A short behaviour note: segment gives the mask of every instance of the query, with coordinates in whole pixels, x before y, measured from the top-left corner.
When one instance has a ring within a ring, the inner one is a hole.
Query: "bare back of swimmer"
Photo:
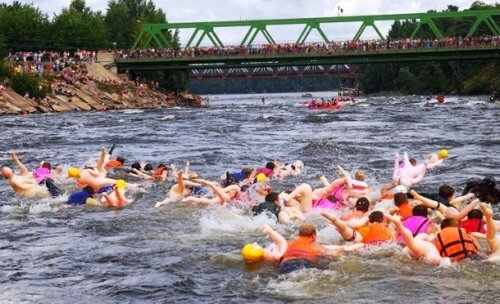
[[[105,173],[92,169],[85,169],[81,171],[75,168],[70,168],[68,171],[68,176],[74,178],[79,187],[83,188],[89,186],[96,191],[98,191],[102,188],[108,186],[114,185],[117,181],[106,177]]]
[[[162,206],[170,203],[179,202],[185,197],[189,196],[191,193],[190,187],[200,187],[203,185],[188,180],[184,180],[184,174],[183,170],[177,171],[177,183],[172,186],[169,191],[169,195],[162,201],[160,201],[155,204],[155,208],[158,208]]]
[[[40,198],[49,196],[50,194],[47,188],[38,184],[24,164],[19,160],[15,152],[11,152],[11,156],[15,164],[19,167],[20,171],[17,176],[11,168],[7,167],[2,168],[2,175],[8,180],[10,185],[16,193],[23,197],[30,198]]]
[[[5,166],[2,170],[2,175],[8,180],[10,185],[14,191],[23,197],[30,198],[41,198],[49,196],[48,190],[45,186],[41,186],[37,184],[35,179],[29,176],[18,175],[14,174],[13,170]]]

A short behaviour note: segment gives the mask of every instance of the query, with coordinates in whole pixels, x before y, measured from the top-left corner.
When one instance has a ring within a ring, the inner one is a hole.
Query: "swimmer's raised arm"
[[[23,176],[27,176],[29,173],[29,171],[25,165],[21,162],[17,156],[16,152],[12,152],[11,155],[12,158],[14,162],[20,169],[20,171],[19,175]]]
[[[396,151],[394,163],[393,179],[394,181],[398,181],[400,177],[399,174],[399,153],[397,152]]]
[[[381,195],[374,200],[376,202],[380,202],[389,192],[391,190],[395,187],[399,185],[399,182],[396,181],[388,184],[387,184],[383,187],[382,187],[380,191]]]
[[[440,159],[434,162],[428,162],[427,160],[427,169],[432,169],[439,166],[443,163],[444,159]]]
[[[474,193],[468,193],[468,194],[457,197],[452,199],[449,203],[452,205],[459,207],[459,205],[465,201],[473,197],[474,197]]]
[[[325,188],[330,186],[330,184],[326,177],[325,176],[321,176],[320,179],[320,180],[322,184]]]
[[[446,217],[455,219],[458,221],[460,221],[464,219],[468,214],[468,213],[474,209],[479,205],[480,201],[479,199],[475,199],[466,207],[458,213],[456,214],[446,216]]]
[[[107,171],[105,168],[105,166],[107,155],[106,151],[104,147],[101,147],[100,156],[97,163],[97,168],[99,172],[104,173],[102,172],[107,173]]]
[[[343,176],[345,178],[345,182],[348,188],[352,188],[352,179],[349,173],[344,170],[339,164],[337,167],[339,171]]]
[[[486,238],[488,242],[488,244],[493,254],[497,254],[497,251],[499,247],[499,245],[496,238],[496,227],[495,223],[493,219],[493,212],[486,204],[482,203],[479,206],[484,215],[485,220],[486,224]]]
[[[183,176],[183,172],[181,169],[177,174],[177,179],[176,192],[180,193],[181,194],[183,193],[185,185],[184,182]]]
[[[275,231],[267,224],[263,224],[263,232],[276,244],[277,248],[277,250],[272,252],[266,252],[266,257],[268,256],[274,260],[278,260],[283,256],[287,249],[287,245],[288,245],[285,239],[282,235]]]
[[[448,207],[436,201],[422,196],[415,191],[413,190],[410,191],[410,192],[414,198],[415,199],[421,201],[423,205],[429,208],[438,210],[440,212],[443,214],[445,214],[447,208]]]

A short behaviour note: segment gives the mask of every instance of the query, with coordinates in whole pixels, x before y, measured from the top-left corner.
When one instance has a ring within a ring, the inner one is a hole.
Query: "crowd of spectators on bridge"
[[[243,45],[219,47],[191,47],[175,49],[172,48],[122,51],[118,51],[117,58],[128,59],[157,58],[160,57],[167,58],[182,57],[189,58],[219,56],[261,56],[276,55],[309,54],[332,55],[337,53],[348,52],[382,51],[391,50],[402,50],[451,47],[456,48],[487,46],[500,46],[500,36],[480,36],[482,37],[459,38],[429,39],[405,39],[371,40],[347,41],[339,42],[333,41],[329,43],[311,43],[299,44],[295,43],[277,44],[265,44],[245,46]]]

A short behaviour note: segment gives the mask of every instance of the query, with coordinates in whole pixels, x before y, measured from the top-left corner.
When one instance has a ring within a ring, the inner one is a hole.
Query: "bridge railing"
[[[496,47],[500,46],[500,36],[484,36],[480,37],[461,38],[463,37],[428,40],[414,39],[386,40],[348,41],[333,41],[329,43],[320,42],[316,43],[300,44],[291,43],[281,44],[263,44],[246,46],[238,45],[222,47],[192,47],[177,49],[172,48],[140,50],[121,51],[117,53],[117,59],[122,60],[132,60],[136,61],[157,59],[166,60],[186,60],[200,58],[217,58],[242,57],[293,56],[333,55],[343,53],[376,52],[401,51],[407,50],[454,49],[490,47]]]

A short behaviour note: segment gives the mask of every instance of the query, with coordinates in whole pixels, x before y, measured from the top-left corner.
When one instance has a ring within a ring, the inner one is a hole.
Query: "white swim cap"
[[[395,193],[408,193],[408,189],[404,186],[403,185],[399,185],[394,188],[395,189]]]

